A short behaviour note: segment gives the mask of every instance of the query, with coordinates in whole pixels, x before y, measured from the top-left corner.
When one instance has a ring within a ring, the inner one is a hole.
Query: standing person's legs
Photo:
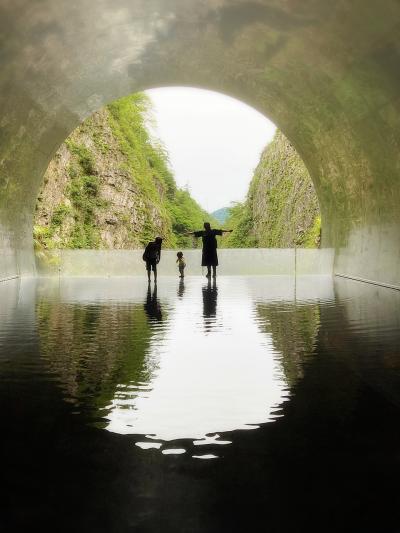
[[[214,264],[212,268],[213,270],[213,278],[217,277],[216,276],[216,267]]]
[[[157,266],[155,262],[153,265],[153,266],[154,282],[157,283]]]
[[[149,261],[146,261],[146,267],[148,279],[149,284],[151,280],[151,266]]]
[[[207,272],[206,277],[209,278],[211,277],[211,266],[209,265],[207,265]]]

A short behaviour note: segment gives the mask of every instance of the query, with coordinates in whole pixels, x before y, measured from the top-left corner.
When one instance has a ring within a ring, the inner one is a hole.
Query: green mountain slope
[[[318,202],[314,187],[305,165],[293,147],[281,132],[277,131],[273,140],[264,150],[251,182],[245,202],[232,206],[226,225],[233,229],[233,233],[225,238],[224,247],[277,247],[281,248],[298,246],[303,247],[319,247],[320,228],[321,222]]]
[[[39,195],[35,217],[34,236],[37,247],[52,248],[113,248],[124,249],[141,247],[158,235],[162,236],[166,247],[179,247],[192,246],[192,239],[182,235],[185,231],[200,228],[205,220],[213,220],[195,201],[186,190],[179,189],[169,167],[167,154],[162,145],[151,137],[147,127],[147,122],[151,108],[150,100],[141,92],[121,99],[98,111],[78,127],[61,146],[50,163]]]

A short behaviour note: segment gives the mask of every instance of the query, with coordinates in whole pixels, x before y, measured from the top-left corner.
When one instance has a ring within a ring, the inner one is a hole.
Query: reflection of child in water
[[[177,259],[178,267],[180,275],[179,277],[182,278],[184,278],[184,271],[186,264],[183,255],[183,254],[181,251],[177,253]]]

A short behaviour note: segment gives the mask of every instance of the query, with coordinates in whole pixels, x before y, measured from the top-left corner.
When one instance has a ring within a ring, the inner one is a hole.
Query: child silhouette
[[[182,278],[184,278],[184,270],[186,266],[186,264],[185,260],[183,256],[183,252],[179,251],[177,254],[177,258],[176,262],[178,263],[178,267],[180,275],[179,277]]]

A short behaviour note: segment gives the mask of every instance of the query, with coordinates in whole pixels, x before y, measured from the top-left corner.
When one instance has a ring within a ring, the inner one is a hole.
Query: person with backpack
[[[153,271],[154,279],[154,283],[157,284],[157,265],[161,258],[161,252],[162,238],[158,237],[153,241],[149,242],[146,247],[142,257],[146,264],[146,268],[148,277],[148,282],[151,283],[151,271]]]

